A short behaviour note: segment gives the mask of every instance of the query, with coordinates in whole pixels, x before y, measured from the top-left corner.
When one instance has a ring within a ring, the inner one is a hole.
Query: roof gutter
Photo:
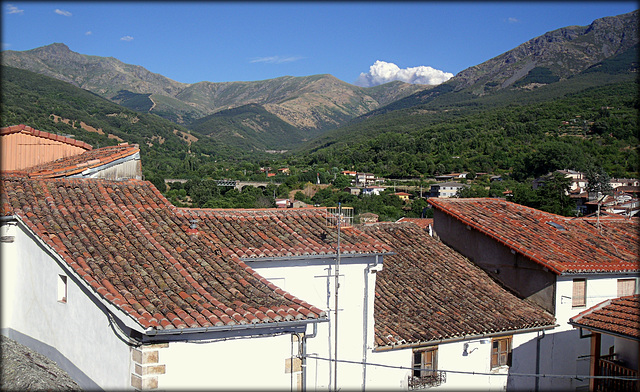
[[[380,352],[413,348],[432,346],[440,344],[457,342],[467,340],[479,339],[484,338],[505,336],[515,334],[531,332],[552,329],[559,326],[559,324],[553,324],[555,325],[550,325],[527,328],[490,333],[486,333],[471,335],[466,335],[458,337],[435,340],[423,342],[412,343],[389,346],[375,347],[373,351],[376,352]]]
[[[267,261],[303,260],[316,259],[324,259],[328,258],[337,257],[337,253],[327,253],[322,255],[318,254],[310,255],[288,256],[264,257],[239,257],[244,262]],[[349,253],[345,254],[341,253],[340,254],[341,259],[348,258],[352,258],[368,256],[388,256],[395,255],[395,252],[387,252],[383,253]]]
[[[289,321],[282,321],[267,323],[238,324],[232,325],[213,326],[205,327],[166,329],[157,329],[153,327],[149,327],[144,331],[146,336],[150,337],[175,335],[193,334],[211,332],[224,332],[250,330],[265,328],[270,329],[279,329],[286,330],[290,328],[305,326],[309,324],[314,324],[326,322],[330,322],[328,318],[324,318],[320,319],[313,319]]]
[[[640,341],[640,337],[636,337],[602,329],[596,327],[588,326],[574,322],[569,321],[568,324],[572,325],[575,328],[579,328],[581,332],[583,328],[593,332],[609,335],[626,339],[631,340]],[[582,336],[582,332],[580,337],[589,337],[591,336]]]

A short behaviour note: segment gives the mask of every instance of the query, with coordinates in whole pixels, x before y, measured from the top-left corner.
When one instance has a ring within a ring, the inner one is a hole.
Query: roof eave
[[[619,333],[591,326],[584,325],[577,322],[570,321],[567,323],[575,328],[584,329],[597,333],[604,334],[631,340],[640,341],[640,337],[628,335],[627,334]]]
[[[560,325],[555,323],[551,325],[544,325],[528,328],[524,328],[494,332],[485,333],[470,335],[466,335],[448,338],[438,339],[412,343],[383,346],[378,346],[374,348],[373,352],[380,352],[394,350],[432,346],[441,344],[457,342],[461,341],[504,336],[521,333],[533,332],[552,329]]]
[[[244,262],[269,261],[280,261],[303,260],[323,259],[336,257],[338,253],[327,253],[325,254],[295,255],[294,256],[256,257],[240,257],[240,260]],[[395,255],[395,252],[381,252],[379,253],[340,253],[340,258],[354,258],[358,257],[379,256],[386,256]]]
[[[308,325],[329,322],[328,317],[324,316],[319,318],[299,320],[283,321],[260,323],[241,324],[201,327],[165,329],[157,329],[153,327],[147,328],[144,332],[144,338],[149,341],[168,340],[181,340],[194,339],[193,335],[199,335],[207,333],[242,332],[248,331],[267,330],[262,333],[292,332],[297,328],[305,327]]]

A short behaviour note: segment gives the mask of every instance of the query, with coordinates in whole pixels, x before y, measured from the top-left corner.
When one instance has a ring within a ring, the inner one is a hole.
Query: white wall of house
[[[510,389],[517,390],[534,390],[535,379],[531,377],[522,377],[510,376],[508,373],[535,374],[536,364],[536,339],[543,332],[529,332],[512,335],[512,347],[513,358],[511,367],[503,366],[491,369],[491,337],[437,344],[438,349],[437,360],[439,370],[446,372],[446,381],[439,385],[429,388],[429,390],[476,390],[489,391]],[[408,390],[408,379],[411,374],[413,352],[412,348],[390,350],[373,352],[370,357],[370,362],[386,366],[371,366],[368,372],[368,389],[397,390]]]
[[[259,390],[270,389],[282,391],[299,389],[301,374],[299,363],[291,357],[297,355],[298,343],[292,340],[291,333],[273,336],[256,336],[249,338],[231,338],[227,340],[211,341],[205,343],[197,342],[170,342],[164,347],[157,349],[157,363],[147,365],[151,369],[161,368],[164,373],[142,378],[157,377],[157,388],[161,390],[195,390],[199,389],[212,390]]]
[[[556,318],[560,329],[573,329],[568,323],[569,319],[575,316],[579,313],[606,300],[618,297],[618,279],[636,279],[636,293],[638,293],[638,274],[607,274],[599,273],[597,274],[567,275],[558,276],[556,287]],[[587,298],[585,306],[577,307],[572,307],[572,299],[573,279],[585,278],[586,282],[586,294]]]
[[[37,243],[15,224],[4,222],[2,226],[2,235],[6,239],[1,243],[2,255],[2,321],[2,333],[52,359],[84,388],[94,389],[98,386],[104,389],[124,390],[130,387],[130,348],[113,333],[107,317],[90,298],[85,295],[74,279]],[[58,283],[60,275],[68,276],[66,303],[58,301]],[[6,242],[8,237],[13,237],[12,242]]]
[[[257,260],[248,262],[259,274],[291,294],[327,311],[331,322],[318,324],[317,337],[308,339],[307,350],[307,389],[312,390],[327,390],[334,387],[334,365],[327,360],[335,358],[334,302],[335,260],[331,257],[324,258],[310,258],[298,260]],[[355,364],[347,363],[338,363],[338,387],[346,389],[361,389],[364,382],[365,373],[369,371],[360,363],[367,360],[368,352],[373,348],[373,304],[375,289],[375,273],[371,270],[380,270],[382,266],[382,257],[370,256],[357,256],[353,257],[342,257],[339,269],[338,336],[338,359],[359,362]],[[309,326],[307,333],[312,333]],[[365,353],[364,347],[369,348]]]

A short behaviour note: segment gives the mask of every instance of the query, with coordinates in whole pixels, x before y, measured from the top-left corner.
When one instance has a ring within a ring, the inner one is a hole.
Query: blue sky
[[[378,83],[373,79],[390,77],[395,73],[422,83],[431,78],[434,85],[467,68],[479,64],[549,31],[572,25],[589,25],[594,19],[631,12],[639,7],[635,1],[618,2],[346,2],[27,2],[2,2],[2,50],[27,50],[57,42],[65,43],[73,51],[83,54],[117,58],[126,63],[140,65],[151,71],[184,83],[264,80],[286,75],[303,76],[328,73],[348,83]]]

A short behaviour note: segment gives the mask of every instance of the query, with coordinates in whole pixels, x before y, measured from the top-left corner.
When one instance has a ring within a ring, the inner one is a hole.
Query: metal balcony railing
[[[442,371],[434,371],[433,374],[420,377],[414,376],[409,376],[408,381],[408,387],[412,390],[438,386],[446,382],[446,372]]]

